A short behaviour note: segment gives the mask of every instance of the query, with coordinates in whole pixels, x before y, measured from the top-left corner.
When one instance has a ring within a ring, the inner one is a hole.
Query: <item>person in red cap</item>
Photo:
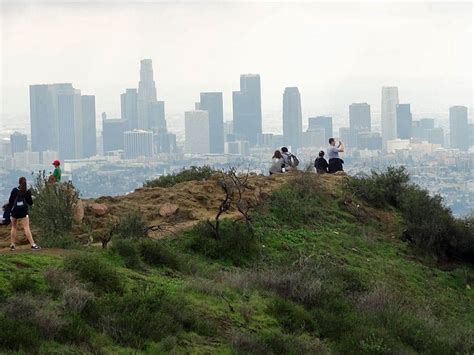
[[[55,181],[59,183],[61,180],[61,174],[60,161],[58,160],[54,160],[54,162],[52,164],[55,168],[53,172],[53,174]]]

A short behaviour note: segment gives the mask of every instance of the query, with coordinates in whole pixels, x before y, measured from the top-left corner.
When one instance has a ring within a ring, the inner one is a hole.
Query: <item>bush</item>
[[[37,328],[30,323],[14,320],[6,317],[0,314],[0,349],[7,349],[11,351],[22,351],[30,353],[36,351],[41,343],[41,339]]]
[[[71,287],[64,290],[62,300],[64,307],[69,310],[76,313],[80,313],[86,306],[90,302],[94,301],[94,295],[92,292],[88,291],[77,285]]]
[[[74,220],[74,208],[79,198],[79,193],[71,183],[52,184],[47,182],[44,175],[37,175],[32,193],[34,197],[34,204],[31,209],[30,217],[33,225],[39,228],[43,237],[49,236],[56,237],[60,235],[66,235],[71,231]]]
[[[42,247],[47,248],[74,249],[80,248],[80,243],[70,233],[66,233],[56,235],[50,234],[45,234],[41,236],[40,241]]]
[[[147,225],[142,216],[139,212],[131,212],[122,218],[119,223],[113,226],[111,231],[112,235],[120,238],[129,239],[137,239],[142,238],[146,236]]]
[[[65,262],[65,269],[74,273],[83,281],[91,283],[94,287],[96,289],[103,292],[123,292],[123,286],[120,275],[115,271],[113,267],[106,262],[95,255],[87,254],[81,254],[68,257]]]
[[[388,205],[398,207],[400,203],[400,199],[405,189],[408,185],[409,179],[409,175],[404,167],[397,168],[393,167],[388,167],[387,172],[380,173],[372,170],[371,175],[363,174],[358,176],[350,177],[347,181],[347,187],[349,191],[376,207],[385,207]]]
[[[140,268],[141,264],[140,253],[139,248],[136,242],[132,240],[128,239],[117,239],[113,242],[112,249],[115,253],[121,256],[124,261],[126,267],[134,269]]]
[[[153,187],[171,187],[179,183],[190,181],[200,181],[209,179],[209,178],[218,171],[208,166],[199,167],[193,166],[189,169],[187,169],[175,174],[161,176],[157,179],[144,182],[144,187],[152,188]]]
[[[166,266],[172,269],[181,270],[181,261],[179,256],[168,247],[165,243],[161,241],[149,240],[145,240],[139,243],[139,248],[140,254],[144,262],[152,266]]]
[[[260,249],[260,244],[258,238],[250,227],[243,222],[239,221],[223,220],[220,223],[220,227],[219,231],[220,237],[216,238],[213,230],[207,223],[203,222],[199,224],[188,234],[189,238],[187,247],[191,250],[213,259],[219,259],[228,261],[237,266],[243,265],[247,264],[258,256]]]
[[[37,293],[39,289],[38,281],[32,277],[30,273],[15,273],[13,277],[10,282],[12,290],[15,292],[19,292],[24,293],[28,292],[33,293]]]
[[[75,286],[77,282],[73,274],[62,269],[60,269],[53,267],[51,267],[46,270],[44,274],[46,281],[53,292],[57,293],[61,293],[65,289]]]
[[[293,302],[281,298],[277,298],[268,306],[268,312],[276,318],[285,332],[293,333],[312,332],[316,330],[316,326],[311,314],[302,307],[293,303]]]

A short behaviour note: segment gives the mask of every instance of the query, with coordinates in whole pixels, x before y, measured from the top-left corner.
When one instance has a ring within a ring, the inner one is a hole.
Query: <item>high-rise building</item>
[[[83,134],[83,157],[87,158],[97,155],[96,119],[95,96],[91,95],[84,95],[81,97],[82,105],[82,112]]]
[[[381,117],[382,135],[383,148],[386,148],[387,141],[397,139],[397,129],[396,108],[399,102],[398,93],[398,87],[382,87]]]
[[[57,90],[57,100],[58,134],[58,150],[60,160],[82,158],[83,156],[83,133],[82,110],[81,92],[71,87],[72,88],[68,88]]]
[[[103,121],[102,119],[103,128],[102,132],[103,142],[103,148],[104,152],[115,151],[124,149],[124,132],[128,130],[129,124],[127,120],[121,119],[107,119],[105,115],[103,115]]]
[[[156,153],[167,153],[165,154],[175,153],[177,150],[176,139],[176,135],[168,132],[166,129],[160,129],[154,136],[154,148]]]
[[[125,159],[136,159],[142,157],[149,157],[153,156],[153,131],[137,130],[132,131],[126,131],[123,136],[124,140],[124,147]]]
[[[317,129],[308,130],[302,134],[302,146],[305,147],[312,147],[323,148],[327,146],[328,145],[328,141],[326,139],[326,133],[324,129],[320,128],[315,128]]]
[[[413,137],[412,132],[412,115],[411,111],[410,104],[398,104],[396,107],[397,131],[397,138],[404,139],[409,139]]]
[[[353,143],[354,138],[353,138],[351,129],[348,127],[340,127],[339,130],[339,140],[346,143],[349,142]],[[327,143],[326,143],[327,145],[329,144]]]
[[[137,101],[137,124],[139,129],[150,129],[150,124],[148,115],[149,109],[149,104],[157,101],[157,95],[153,73],[152,63],[152,59],[144,59],[140,61],[140,78],[138,90]]]
[[[156,132],[160,129],[166,129],[167,125],[165,117],[165,105],[164,101],[156,101],[148,103],[148,128]]]
[[[430,143],[434,144],[438,144],[442,146],[444,146],[444,130],[440,127],[436,128],[426,129],[426,140]]]
[[[297,87],[288,87],[284,89],[283,100],[283,134],[285,142],[285,145],[291,146],[292,151],[297,151],[302,145],[302,113],[300,92]]]
[[[333,137],[333,124],[332,117],[324,116],[319,116],[315,117],[310,117],[308,120],[309,125],[308,126],[308,130],[319,129],[321,128],[325,130],[325,138],[326,144],[328,144],[328,140],[332,137]]]
[[[469,126],[469,144],[470,146],[474,146],[474,123],[470,123]]]
[[[121,94],[121,118],[126,120],[129,122],[129,126],[130,130],[137,129],[138,127],[138,112],[137,108],[138,98],[137,89],[131,88],[126,89],[125,93]]]
[[[197,104],[198,109],[208,111],[209,117],[210,148],[210,152],[213,153],[220,154],[224,153],[224,132],[223,109],[223,98],[221,92],[205,92],[200,94],[200,101],[198,106]]]
[[[28,150],[27,135],[17,132],[12,133],[10,136],[11,155],[15,155],[13,154],[18,153],[24,152]]]
[[[206,154],[210,153],[210,145],[209,122],[209,115],[208,111],[198,110],[185,112],[185,153],[192,154]]]
[[[350,129],[355,133],[371,131],[371,109],[369,104],[365,103],[352,103],[349,107],[349,119]]]
[[[240,91],[233,92],[233,107],[234,135],[240,140],[244,140],[249,142],[251,146],[255,146],[262,131],[261,91],[260,78],[259,74],[246,74],[240,76]]]
[[[358,135],[358,148],[361,150],[367,149],[368,150],[381,150],[382,148],[382,138],[379,132],[360,132]]]
[[[452,148],[459,149],[463,151],[467,151],[469,147],[469,133],[468,114],[467,107],[463,106],[453,106],[449,108],[450,134],[450,147]]]

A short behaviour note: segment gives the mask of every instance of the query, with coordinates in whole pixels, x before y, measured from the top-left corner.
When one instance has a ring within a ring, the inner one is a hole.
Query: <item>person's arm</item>
[[[344,152],[344,144],[340,141],[339,140],[338,151],[340,152]]]
[[[25,199],[28,205],[32,206],[33,205],[33,201],[31,193],[31,190],[28,190],[25,196]]]
[[[17,189],[15,187],[11,192],[9,200],[10,209],[11,207],[11,205],[12,207],[14,203],[16,198],[17,193]]]

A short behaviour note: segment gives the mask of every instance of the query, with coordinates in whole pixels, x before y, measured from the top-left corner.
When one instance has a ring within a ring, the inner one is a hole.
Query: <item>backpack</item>
[[[25,195],[20,195],[20,193],[18,189],[17,195],[11,207],[11,212],[15,212],[15,214],[18,214],[27,213],[28,207]]]
[[[290,162],[291,167],[295,168],[299,165],[299,161],[297,157],[295,155],[291,155],[290,160],[291,158],[291,164]]]

